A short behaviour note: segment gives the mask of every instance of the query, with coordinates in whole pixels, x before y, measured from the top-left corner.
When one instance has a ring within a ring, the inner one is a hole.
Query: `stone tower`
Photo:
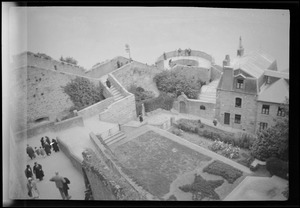
[[[239,47],[237,51],[237,56],[238,56],[242,57],[244,53],[244,49],[242,45],[242,40],[240,35],[239,43]]]

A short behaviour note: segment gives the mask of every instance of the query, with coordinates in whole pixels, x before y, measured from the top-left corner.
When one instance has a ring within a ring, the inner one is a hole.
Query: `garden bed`
[[[192,171],[201,166],[202,162],[211,160],[211,158],[205,155],[199,153],[185,146],[179,144],[153,131],[149,131],[124,144],[117,147],[114,151],[114,153],[122,165],[124,170],[134,181],[152,194],[161,197],[168,193],[170,189],[170,184],[180,175]]]
[[[243,172],[227,164],[220,161],[216,160],[203,169],[203,172],[206,172],[212,174],[221,176],[225,179],[230,183],[234,183],[236,179],[237,179],[243,175]]]

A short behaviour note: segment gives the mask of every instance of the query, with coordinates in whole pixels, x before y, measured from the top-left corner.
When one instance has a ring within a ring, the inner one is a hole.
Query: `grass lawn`
[[[189,148],[179,144],[153,131],[149,131],[124,144],[117,147],[114,151],[114,153],[124,168],[124,171],[130,176],[139,184],[150,193],[159,197],[162,197],[169,192],[171,183],[181,174],[192,171],[201,166],[201,163],[205,161],[210,161],[212,158],[197,152]]]

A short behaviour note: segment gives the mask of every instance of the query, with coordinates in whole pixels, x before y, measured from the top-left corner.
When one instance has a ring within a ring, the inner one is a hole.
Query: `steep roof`
[[[244,71],[252,76],[256,78],[258,78],[263,75],[265,70],[268,69],[277,70],[276,64],[276,60],[274,58],[263,51],[259,50],[246,55],[245,55],[241,57],[237,57],[237,58],[233,60],[232,65],[234,70],[239,69],[243,70]]]
[[[266,84],[261,87],[261,91],[258,96],[257,100],[260,101],[276,103],[284,103],[286,99],[286,97],[289,98],[289,86],[287,82],[282,78],[270,85]]]

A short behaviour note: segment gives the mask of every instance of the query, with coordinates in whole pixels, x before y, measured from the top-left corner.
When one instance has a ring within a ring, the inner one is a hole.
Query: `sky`
[[[149,65],[154,64],[157,58],[165,52],[172,51],[179,48],[184,49],[188,48],[205,52],[213,56],[217,65],[221,65],[227,53],[234,59],[241,35],[245,54],[255,50],[262,49],[272,56],[277,60],[278,70],[284,70],[289,68],[289,38],[290,16],[288,10],[248,9],[234,9],[187,7],[75,7],[28,7],[23,9],[17,8],[9,13],[16,16],[11,20],[11,29],[17,31],[19,35],[10,39],[16,46],[11,48],[11,54],[27,51],[44,53],[55,59],[69,56],[75,58],[80,66],[89,69],[97,63],[119,56],[129,57],[125,50],[125,44],[129,44],[132,59]]]

